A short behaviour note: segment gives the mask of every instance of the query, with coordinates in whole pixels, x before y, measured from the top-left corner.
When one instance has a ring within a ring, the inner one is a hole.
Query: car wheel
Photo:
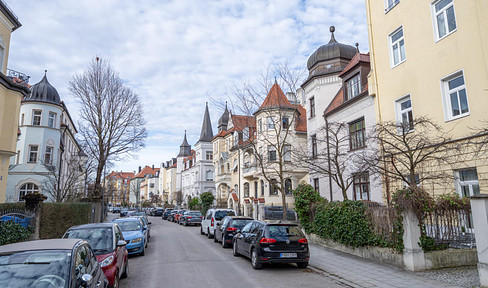
[[[207,230],[207,236],[209,240],[210,238],[211,240],[212,236],[210,233],[209,227]]]
[[[186,220],[184,223],[184,226],[188,226],[188,222]]]
[[[257,270],[262,268],[263,266],[263,264],[259,262],[257,250],[255,249],[254,248],[251,252],[251,264],[253,269]]]
[[[296,263],[298,268],[305,268],[307,267],[309,263],[307,262],[299,262],[301,263]]]
[[[225,241],[225,237],[226,236],[222,235],[222,241],[221,239],[222,247],[222,248],[226,248],[228,246]]]
[[[214,235],[213,239],[214,237],[213,242],[216,243],[218,242],[216,235],[216,233],[214,230]]]
[[[141,253],[140,252],[140,256],[144,256],[145,254],[145,246],[143,246],[143,249]]]
[[[238,257],[236,256],[240,256],[239,255],[237,248],[237,243],[235,240],[233,243],[233,256]]]
[[[202,227],[201,226],[200,233],[202,235],[204,235],[204,232]]]
[[[129,271],[129,262],[127,257],[126,262],[124,268],[124,270],[121,276],[122,279],[124,279],[128,277]]]
[[[118,272],[115,276],[112,288],[119,288],[119,279]]]

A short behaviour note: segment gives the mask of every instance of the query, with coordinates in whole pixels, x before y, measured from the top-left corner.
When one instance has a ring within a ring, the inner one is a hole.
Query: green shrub
[[[295,201],[295,210],[302,226],[308,233],[312,232],[313,228],[312,222],[313,223],[317,206],[321,203],[326,203],[326,199],[321,197],[319,193],[309,184],[300,184],[293,192],[294,197]]]
[[[210,192],[205,192],[200,195],[201,209],[202,209],[201,212],[205,215],[207,211],[211,206],[213,203],[213,202],[215,199],[214,195]]]
[[[40,230],[39,235],[41,239],[58,238],[62,237],[63,235],[71,226],[91,223],[91,203],[43,203],[41,211]]]
[[[325,239],[330,239],[348,246],[357,247],[382,244],[372,231],[369,223],[365,214],[366,210],[366,206],[361,201],[354,201],[346,200],[342,202],[332,202],[318,206],[313,225],[314,232]]]
[[[24,210],[26,205],[25,204],[24,202],[19,202],[15,203],[1,203],[0,206],[0,211],[9,210],[15,209]]]
[[[190,202],[189,203],[189,208],[190,210],[194,210],[198,208],[200,204],[200,202],[199,198],[192,198]]]
[[[33,231],[32,227],[30,226],[27,228],[22,227],[21,225],[12,221],[2,221],[0,224],[0,245],[3,245],[23,241],[28,240],[31,235]]]

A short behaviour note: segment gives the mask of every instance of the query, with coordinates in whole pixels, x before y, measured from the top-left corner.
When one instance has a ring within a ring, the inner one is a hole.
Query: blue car
[[[144,231],[147,229],[138,218],[125,218],[123,219],[116,219],[111,222],[117,223],[122,232],[124,238],[127,243],[126,248],[129,255],[133,254],[137,254],[143,256],[145,255],[145,251],[146,241]]]

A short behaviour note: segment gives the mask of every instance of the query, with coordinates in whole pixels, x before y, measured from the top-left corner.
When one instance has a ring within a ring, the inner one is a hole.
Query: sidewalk
[[[338,251],[333,250],[317,245],[309,244],[310,250],[310,263],[309,268],[313,271],[334,280],[338,284],[347,287],[413,287],[418,288],[441,287],[461,287],[419,276],[413,272],[402,270],[402,269],[361,258]]]

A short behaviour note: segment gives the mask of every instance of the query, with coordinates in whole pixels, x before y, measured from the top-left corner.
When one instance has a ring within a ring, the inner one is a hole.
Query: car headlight
[[[131,241],[131,243],[138,243],[142,241],[144,239],[141,237],[137,238],[136,238]]]
[[[108,265],[112,264],[113,260],[114,260],[114,256],[110,256],[106,258],[100,263],[101,267],[110,266]]]

